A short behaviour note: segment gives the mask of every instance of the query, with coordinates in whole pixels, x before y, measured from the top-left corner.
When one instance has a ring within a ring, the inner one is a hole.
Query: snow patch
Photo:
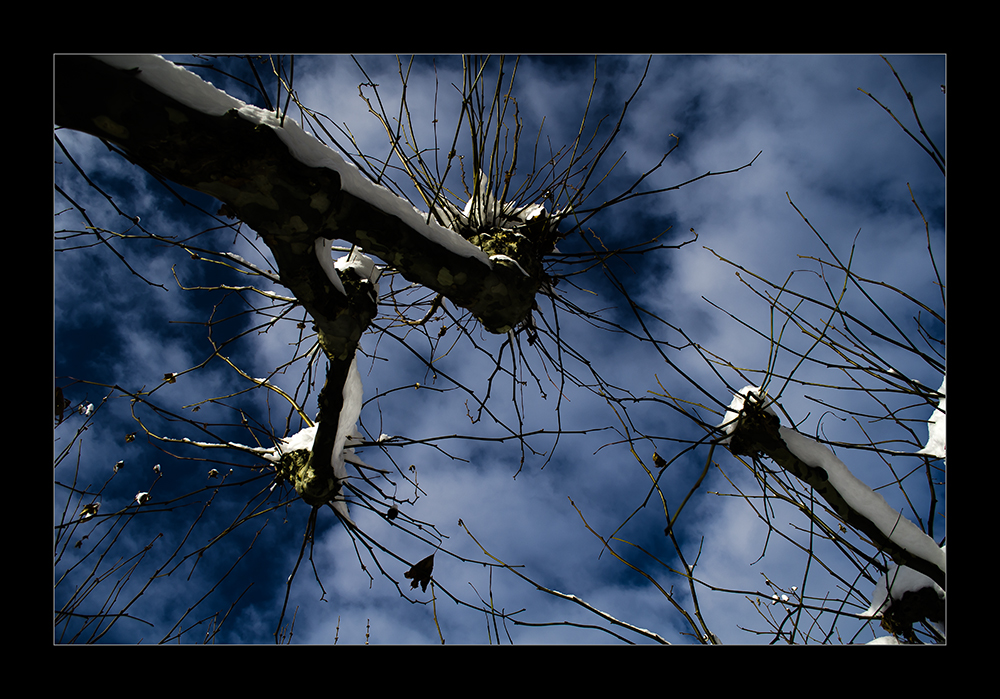
[[[349,254],[336,259],[335,266],[337,270],[351,270],[358,278],[370,281],[373,284],[376,298],[379,290],[378,281],[381,275],[381,271],[376,265],[374,260],[361,252],[358,248],[353,248]]]
[[[496,260],[502,260],[509,263],[513,264],[524,276],[528,277],[530,276],[521,266],[517,261],[510,257],[506,255],[498,254],[489,256],[491,261]]]
[[[938,405],[928,420],[928,440],[926,446],[917,453],[944,459],[946,458],[946,377],[945,375],[938,391],[941,395]]]
[[[719,443],[724,444],[728,444],[739,423],[738,419],[746,401],[748,396],[753,396],[753,400],[758,400],[763,394],[762,388],[755,386],[745,386],[739,393],[734,394],[734,398],[728,407],[727,411],[722,422],[719,426],[727,436]],[[772,407],[769,404],[764,407],[765,412],[777,416]]]
[[[451,229],[465,228],[475,230],[486,228],[516,228],[536,218],[545,216],[547,212],[542,204],[534,203],[518,209],[516,202],[500,202],[490,191],[488,175],[480,169],[480,179],[476,194],[468,200],[463,212],[451,203],[445,200],[435,210]],[[558,221],[570,213],[571,206],[553,212],[552,218]]]
[[[317,430],[317,425],[305,428],[288,438],[280,441],[270,455],[267,456],[268,460],[275,462],[279,461],[281,456],[299,450],[311,450],[314,442]]]
[[[323,238],[317,238],[315,242],[315,248],[317,257],[319,262],[331,283],[342,295],[346,296],[346,291],[340,278],[336,271],[336,265],[332,255],[333,241]]]
[[[377,301],[379,287],[378,282],[382,272],[371,258],[363,254],[359,249],[355,248],[349,253],[334,260],[332,256],[333,241],[320,238],[315,241],[316,255],[323,269],[331,283],[341,294],[346,296],[346,292],[337,270],[350,270],[358,277],[369,281],[373,284],[375,297]]]

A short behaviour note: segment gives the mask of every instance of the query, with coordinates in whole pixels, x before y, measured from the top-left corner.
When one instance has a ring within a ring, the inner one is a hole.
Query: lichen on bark
[[[313,452],[305,449],[300,449],[283,454],[277,466],[277,475],[290,483],[298,494],[309,504],[323,504],[333,499],[339,491],[340,487],[332,473],[332,469],[323,474],[324,469],[317,470],[315,462],[312,458]]]

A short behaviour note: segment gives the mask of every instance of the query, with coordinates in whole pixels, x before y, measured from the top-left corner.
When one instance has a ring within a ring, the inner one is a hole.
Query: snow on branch
[[[929,577],[943,589],[945,585],[946,559],[945,551],[917,526],[890,507],[884,498],[854,476],[846,465],[826,446],[792,429],[782,426],[764,391],[754,386],[746,386],[735,396],[720,427],[727,436],[724,441],[733,453],[752,456],[764,454],[797,477],[813,486],[842,519],[865,534],[899,564],[911,567]]]
[[[946,636],[946,628],[943,610],[945,595],[945,591],[926,576],[910,568],[891,564],[875,586],[870,607],[861,616],[888,619],[888,626],[884,620],[883,625],[903,631],[908,630],[915,621],[926,618],[931,621],[942,636]]]
[[[239,218],[260,235],[273,254],[281,281],[314,317],[320,330],[337,336],[332,317],[340,303],[329,297],[338,285],[315,261],[328,267],[320,237],[346,240],[395,269],[403,278],[437,292],[478,319],[486,330],[499,335],[520,324],[530,312],[543,279],[541,257],[552,249],[508,228],[475,231],[479,242],[440,224],[433,214],[419,211],[410,202],[371,180],[341,155],[306,131],[291,118],[248,105],[157,55],[56,57],[54,120],[59,126],[91,134],[115,144],[132,162],[153,174],[219,199]],[[522,223],[525,231],[555,235],[554,220],[537,204],[518,209],[501,205],[493,215],[507,222]],[[493,203],[478,195],[467,215],[488,220]],[[350,348],[336,348],[334,355],[349,360]],[[457,209],[451,221],[469,217]],[[285,185],[271,186],[277,177]]]
[[[944,377],[938,392],[941,396],[937,407],[928,422],[928,441],[925,447],[918,452],[932,457],[946,459],[946,377]]]
[[[318,237],[315,243],[316,255],[323,269],[334,288],[346,297],[347,293],[337,270],[352,270],[358,278],[372,282],[374,288],[375,300],[377,300],[378,290],[377,281],[381,274],[374,261],[355,248],[348,254],[334,260],[332,256],[333,240]]]
[[[366,466],[354,453],[354,446],[361,440],[356,428],[362,405],[363,387],[355,358],[352,362],[342,390],[343,403],[339,414],[337,430],[331,455],[333,474],[340,486],[331,503],[334,510],[349,524],[354,526],[344,494],[344,485],[348,478],[346,467],[347,461],[362,466]],[[288,458],[300,451],[311,452],[319,429],[319,421],[280,442],[263,457],[279,465],[279,472],[296,486],[296,490],[300,490],[299,482],[306,470],[295,465],[308,466],[308,456],[300,459]]]
[[[279,117],[274,113],[243,102],[220,90],[194,73],[174,64],[158,55],[97,55],[97,59],[118,69],[140,69],[139,79],[160,92],[191,108],[210,116],[221,116],[232,110],[251,123],[268,127],[276,133],[294,158],[305,165],[330,169],[339,173],[344,190],[388,214],[395,216],[433,242],[461,256],[476,258],[490,266],[488,255],[453,231],[442,226],[382,185],[372,182],[338,152],[304,131],[298,123],[289,116]]]

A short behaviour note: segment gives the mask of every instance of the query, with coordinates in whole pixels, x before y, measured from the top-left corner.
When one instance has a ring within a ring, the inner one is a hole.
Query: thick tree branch
[[[847,524],[862,532],[897,564],[911,568],[927,576],[942,588],[946,589],[945,573],[934,563],[915,555],[895,542],[881,530],[877,524],[851,506],[841,493],[831,484],[827,473],[823,468],[805,463],[794,454],[782,438],[779,430],[780,422],[778,416],[763,410],[750,410],[742,417],[732,438],[729,447],[733,454],[755,457],[765,455],[779,466],[810,486],[826,500],[836,514]]]
[[[322,283],[323,274],[313,250],[317,237],[347,240],[398,270],[405,278],[441,293],[453,303],[472,312],[490,332],[501,333],[516,325],[528,315],[541,281],[510,264],[493,264],[454,252],[386,212],[342,189],[339,173],[329,168],[308,166],[296,159],[271,127],[254,123],[232,110],[221,116],[207,115],[163,93],[139,79],[139,70],[119,70],[91,56],[57,56],[55,60],[55,120],[58,125],[91,134],[117,145],[136,164],[154,175],[215,197],[262,237],[274,254],[281,278],[322,327],[329,318],[329,292]],[[355,329],[340,328],[348,337],[359,336]]]

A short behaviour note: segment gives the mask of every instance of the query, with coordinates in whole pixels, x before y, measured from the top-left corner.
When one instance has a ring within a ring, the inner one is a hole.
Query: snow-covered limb
[[[770,406],[766,394],[757,387],[747,386],[735,396],[720,427],[728,435],[725,440],[733,453],[753,456],[764,454],[786,470],[813,487],[843,520],[866,535],[898,564],[918,570],[945,590],[946,556],[944,550],[919,528],[888,505],[884,498],[854,476],[843,462],[825,446],[789,428],[781,426],[778,416]]]
[[[889,622],[882,624],[890,627],[908,629],[914,623],[923,619],[933,622],[941,635],[946,636],[944,605],[945,593],[943,589],[924,575],[912,569],[891,564],[886,572],[877,583],[869,609],[862,616],[881,618]]]
[[[427,216],[380,184],[372,182],[338,152],[304,131],[298,123],[289,116],[279,117],[273,112],[250,105],[220,90],[194,73],[157,55],[99,55],[94,58],[122,70],[139,69],[139,79],[164,94],[199,112],[212,116],[221,116],[234,109],[247,122],[268,127],[275,132],[297,160],[311,167],[326,168],[339,172],[345,190],[382,210],[397,216],[410,226],[420,229],[422,234],[458,253],[486,261],[486,256],[476,247],[451,230],[444,228],[435,222],[427,222]]]
[[[281,281],[315,318],[326,304],[326,298],[312,298],[325,271],[316,261],[316,238],[344,239],[385,262],[406,278],[441,294],[479,319],[488,331],[502,334],[522,321],[531,310],[542,276],[534,272],[546,250],[515,242],[513,233],[490,249],[442,225],[384,187],[369,180],[338,153],[303,130],[293,119],[248,105],[224,93],[196,75],[157,56],[57,56],[55,115],[57,123],[116,143],[139,166],[168,179],[219,199],[239,218],[260,234],[274,255]],[[555,235],[539,205],[504,213],[526,219],[525,227]],[[490,255],[505,255],[517,261],[514,265]],[[270,187],[273,181],[282,181],[283,187]]]
[[[354,525],[344,495],[344,484],[348,478],[346,462],[365,465],[354,453],[354,445],[361,441],[356,426],[361,411],[363,388],[355,359],[351,363],[340,393],[341,401],[336,431],[330,451],[330,469],[318,469],[313,457],[321,427],[320,421],[279,442],[265,457],[278,465],[280,475],[290,481],[300,495],[308,495],[310,499],[319,502],[327,499],[336,512],[349,524]]]

